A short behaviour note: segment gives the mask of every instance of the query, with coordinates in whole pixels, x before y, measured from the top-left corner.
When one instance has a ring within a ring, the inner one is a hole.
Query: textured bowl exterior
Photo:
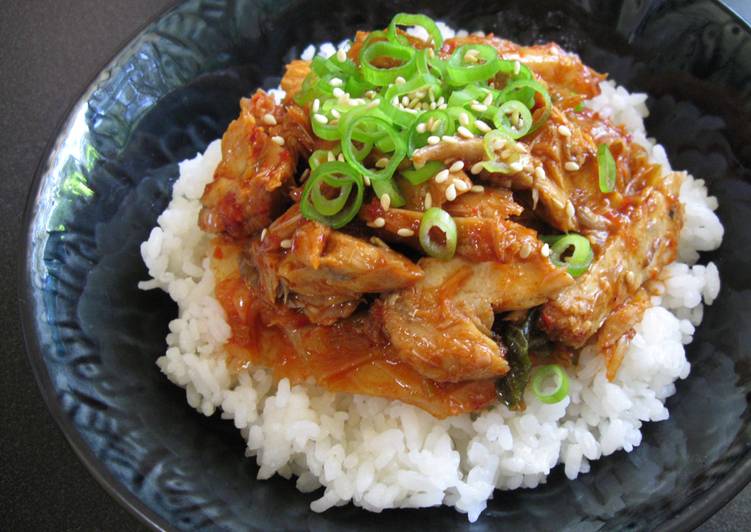
[[[751,477],[749,398],[751,373],[751,230],[751,30],[718,3],[708,0],[626,1],[380,2],[233,0],[190,0],[163,14],[127,45],[81,97],[41,166],[27,204],[20,292],[29,357],[47,403],[79,456],[112,495],[154,528],[380,530],[389,527],[480,530],[510,527],[514,530],[679,529],[695,526],[732,497]],[[584,61],[634,91],[650,92],[648,130],[667,150],[673,165],[705,179],[720,202],[719,214],[726,228],[725,246],[705,258],[716,261],[724,283],[719,300],[705,311],[705,320],[688,350],[693,372],[669,401],[671,420],[645,426],[643,444],[630,454],[620,452],[594,463],[591,473],[569,482],[557,468],[546,484],[533,490],[498,492],[478,522],[471,526],[452,509],[396,510],[373,515],[349,505],[319,515],[307,507],[318,494],[298,494],[293,482],[277,478],[257,482],[255,461],[244,458],[244,442],[230,422],[204,417],[189,408],[182,390],[170,384],[153,363],[165,350],[164,336],[177,308],[164,293],[138,291],[136,284],[148,276],[138,249],[168,201],[178,161],[193,156],[221,133],[238,111],[238,99],[259,87],[276,87],[285,62],[299,55],[306,43],[343,40],[357,28],[382,28],[394,12],[418,10],[469,30],[482,29],[524,43],[553,40],[580,53]]]

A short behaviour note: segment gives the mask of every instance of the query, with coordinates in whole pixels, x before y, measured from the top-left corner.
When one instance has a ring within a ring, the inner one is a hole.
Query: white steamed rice
[[[214,296],[214,281],[208,258],[209,236],[197,228],[200,198],[221,157],[219,139],[201,155],[180,164],[180,177],[174,186],[172,200],[141,249],[151,279],[140,284],[143,289],[161,288],[179,305],[179,316],[170,323],[166,353],[156,363],[171,381],[185,389],[188,403],[207,417],[220,408],[222,418],[232,420],[247,442],[246,455],[257,457],[260,480],[278,474],[286,478],[297,477],[296,486],[305,493],[324,487],[323,495],[310,505],[316,513],[349,502],[375,512],[388,508],[450,505],[475,522],[496,489],[532,488],[545,481],[552,468],[561,463],[568,479],[589,471],[591,461],[623,449],[628,452],[640,444],[642,422],[668,419],[665,399],[675,392],[675,380],[685,378],[691,369],[684,350],[702,319],[703,305],[713,303],[721,285],[715,264],[697,265],[698,253],[719,247],[724,229],[714,212],[718,200],[708,195],[704,181],[687,176],[680,191],[687,218],[679,243],[679,261],[666,268],[665,279],[638,327],[613,383],[605,378],[604,361],[591,347],[584,349],[570,380],[570,396],[556,405],[541,404],[530,392],[525,395],[526,411],[514,413],[500,404],[483,412],[438,420],[418,408],[395,401],[366,396],[330,393],[312,384],[291,386],[286,378],[274,384],[270,372],[260,367],[234,374],[226,365],[223,345],[231,334],[222,309]],[[666,171],[671,170],[664,149],[646,136],[643,119],[648,113],[645,94],[632,94],[610,82],[601,83],[602,93],[587,104],[628,129]],[[329,43],[320,46],[317,53],[328,56],[337,50]],[[317,51],[311,45],[302,55],[309,58]],[[447,37],[454,33],[442,25]]]

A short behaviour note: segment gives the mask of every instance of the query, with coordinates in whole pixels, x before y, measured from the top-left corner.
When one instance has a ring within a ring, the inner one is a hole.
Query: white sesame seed
[[[430,192],[427,192],[424,199],[424,206],[425,210],[426,210],[432,207],[432,196]]]
[[[441,137],[441,140],[448,143],[458,143],[459,141],[459,139],[458,138],[454,136],[445,135]]]
[[[483,112],[487,111],[487,106],[483,104],[478,102],[475,102],[471,104],[470,108],[475,111],[478,112]]]
[[[382,217],[377,217],[371,222],[371,226],[376,228],[380,228],[384,227],[386,223],[384,218]]]
[[[457,128],[457,133],[461,136],[465,138],[473,138],[474,134],[468,129],[464,126],[459,126],[459,128]]]
[[[493,97],[492,93],[488,93],[482,103],[486,106],[492,105]]]
[[[566,213],[569,217],[573,217],[575,214],[575,208],[573,204],[569,201],[566,206]]]
[[[419,169],[424,167],[426,163],[426,161],[420,160],[415,160],[417,161],[413,161],[413,166],[414,164],[415,169]]]
[[[315,114],[314,115],[314,120],[321,124],[326,124],[328,123],[328,119],[324,115],[317,113]]]
[[[457,196],[457,192],[455,186],[452,184],[447,187],[447,188],[445,192],[445,196],[448,201],[453,201],[455,200]]]
[[[523,169],[523,165],[521,162],[517,161],[510,164],[509,165],[509,166],[513,171],[518,172],[522,170]]]
[[[440,142],[440,138],[438,136],[432,135],[430,136],[429,136],[427,140],[428,144],[433,145],[435,145],[439,143]]]
[[[537,188],[533,188],[531,193],[532,197],[533,205],[533,209],[535,209],[539,200],[539,191]]]
[[[280,244],[281,248],[286,249],[288,249],[292,247],[292,240],[290,239],[283,239]]]
[[[514,63],[514,69],[513,71],[514,75],[518,75],[520,71],[521,65],[519,61],[517,59]]]
[[[336,156],[334,155],[333,151],[328,151],[327,156],[327,161],[330,162],[334,161],[336,160]]]
[[[347,54],[345,50],[341,49],[339,51],[338,49],[336,56],[338,61],[340,62],[344,62],[347,58]]]
[[[451,173],[455,173],[461,171],[464,167],[464,162],[459,160],[455,162],[450,166],[449,170]]]
[[[480,173],[483,169],[483,163],[482,161],[476,163],[471,167],[470,172],[474,175],[476,175]]]
[[[268,228],[264,228],[261,233],[260,237],[260,241],[263,242],[265,239],[268,232]]]
[[[473,192],[478,193],[483,193],[484,191],[484,187],[481,185],[473,185],[470,190]]]
[[[550,248],[548,244],[546,243],[542,246],[541,251],[541,255],[545,257],[548,257],[550,254]]]
[[[410,237],[414,235],[414,231],[410,229],[406,228],[401,228],[397,231],[397,235],[403,237]]]
[[[371,109],[379,106],[381,100],[377,98],[373,100],[366,106]]]
[[[484,133],[490,132],[492,128],[486,123],[484,121],[477,119],[479,120],[475,120],[475,127],[479,130]]]
[[[459,121],[460,125],[465,126],[469,126],[470,120],[469,116],[466,112],[462,112],[459,116]]]
[[[345,162],[345,158],[343,154],[341,152],[336,159],[341,162]]]
[[[266,113],[263,117],[263,122],[267,125],[276,125],[277,123],[276,119],[275,118],[272,114],[268,113]]]
[[[534,172],[536,177],[540,179],[544,179],[546,178],[546,174],[544,168],[541,166],[539,166],[535,168]]]
[[[372,90],[368,90],[365,94],[366,97],[371,99],[375,97],[377,94],[376,92]]]
[[[285,142],[285,140],[283,137],[279,136],[273,136],[271,139],[273,142],[280,146],[284,146]]]
[[[570,137],[571,135],[571,131],[567,126],[563,125],[559,125],[557,129],[560,134],[565,137]]]
[[[439,110],[443,110],[447,109],[448,105],[447,103],[443,103],[443,104],[438,105],[438,107],[437,107]]]
[[[528,241],[524,241],[521,246],[519,252],[519,254],[520,258],[525,259],[529,256],[532,250],[531,245]]]
[[[329,81],[329,84],[333,87],[340,87],[343,85],[343,81],[339,78],[335,77]]]
[[[337,87],[335,87],[332,92],[333,96],[337,98],[341,98],[342,97],[346,94],[341,88]]]
[[[320,107],[320,100],[316,98],[313,103],[312,108],[312,110],[315,114],[316,113],[319,111]]]
[[[416,126],[416,131],[419,133],[425,133],[427,128],[427,126],[423,121]]]
[[[453,184],[458,192],[464,192],[468,191],[470,187],[466,182],[459,179],[454,179]]]
[[[389,163],[390,159],[385,157],[382,157],[375,162],[375,166],[378,168],[385,168]]]
[[[443,169],[436,174],[434,178],[435,182],[440,184],[444,182],[448,179],[449,175],[449,170],[447,169]]]
[[[380,197],[380,201],[382,208],[386,211],[388,211],[390,207],[391,203],[391,199],[390,195],[386,194],[384,194]]]
[[[574,161],[567,161],[564,165],[565,170],[570,171],[576,171],[580,169],[580,166]]]
[[[409,96],[406,95],[402,97],[401,101],[402,105],[407,106],[409,105],[410,101],[410,100]]]
[[[398,106],[399,104],[399,100],[398,96],[394,96],[391,101],[391,104],[394,106]]]
[[[335,118],[340,118],[341,116],[340,112],[336,109],[331,108],[331,115]]]
[[[401,76],[397,76],[395,80],[394,81],[395,84],[400,85],[406,83],[406,79],[405,78]]]
[[[498,151],[502,149],[505,145],[507,141],[503,138],[495,138],[492,145],[494,151]]]

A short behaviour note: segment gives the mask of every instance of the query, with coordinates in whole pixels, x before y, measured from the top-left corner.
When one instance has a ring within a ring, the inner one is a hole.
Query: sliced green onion
[[[411,126],[408,137],[407,154],[411,155],[416,149],[427,145],[427,139],[431,136],[436,136],[453,135],[455,128],[454,123],[446,111],[440,110],[435,110],[423,113]],[[417,130],[421,124],[430,125],[435,129],[427,129],[421,133]]]
[[[356,117],[349,122],[341,140],[341,148],[346,161],[358,172],[369,177],[373,181],[390,178],[406,154],[406,146],[399,133],[384,120],[375,116],[365,114]],[[353,142],[357,141],[375,143],[384,136],[388,136],[393,144],[393,150],[390,155],[388,164],[382,169],[367,168],[361,162],[362,158],[358,152]]]
[[[486,156],[488,160],[481,163],[484,169],[490,173],[513,174],[517,172],[509,166],[513,163],[519,161],[521,155],[515,147],[516,143],[509,135],[500,130],[496,129],[486,133],[483,139],[483,145]],[[498,151],[510,150],[512,156],[504,160],[500,160]],[[498,142],[501,146],[497,147]]]
[[[329,154],[337,155],[338,150],[327,150],[319,149],[312,153],[308,160],[311,171],[315,169],[319,165],[329,161]]]
[[[387,34],[390,41],[399,42],[402,44],[408,44],[408,40],[404,37],[397,34],[397,26],[419,26],[425,29],[432,40],[434,49],[437,51],[443,46],[443,39],[440,31],[434,21],[430,18],[421,14],[397,13],[393,18],[387,29]]]
[[[419,229],[419,241],[424,251],[429,255],[433,257],[445,260],[452,258],[455,252],[457,243],[457,230],[455,222],[448,212],[436,207],[426,210],[422,217]],[[445,243],[436,243],[431,236],[431,231],[435,228],[439,230],[443,233],[445,239]]]
[[[593,260],[594,256],[590,243],[584,236],[574,233],[560,236],[542,236],[541,240],[549,244],[551,252],[550,257],[551,262],[559,267],[567,267],[568,273],[574,277],[578,277],[587,271]],[[574,251],[568,256],[564,256],[572,246]]]
[[[362,177],[348,164],[337,161],[322,163],[312,170],[310,176],[304,185],[301,203],[301,212],[305,218],[323,223],[337,229],[342,227],[348,223],[355,217],[363,202],[364,186]],[[324,184],[333,189],[338,189],[338,194],[332,199],[327,198],[320,187]],[[354,187],[354,198],[352,195]]]
[[[415,58],[415,52],[413,48],[385,41],[376,41],[363,48],[360,54],[361,71],[365,81],[378,86],[385,86],[393,82],[399,76],[407,79],[416,71]],[[387,58],[401,64],[391,67],[377,67],[372,63],[379,58]]]
[[[390,198],[390,205],[393,207],[400,207],[405,206],[406,202],[397,185],[391,177],[387,179],[375,180],[372,181],[372,187],[376,195],[379,199],[386,193]]]
[[[429,74],[419,74],[408,81],[400,85],[395,84],[390,86],[383,95],[380,108],[392,121],[402,127],[408,128],[420,113],[420,111],[403,109],[399,104],[395,105],[395,99],[398,100],[403,96],[408,96],[418,92],[425,92],[426,94],[432,90],[435,97],[439,96],[441,92],[440,84],[436,78]]]
[[[500,68],[500,63],[496,49],[491,46],[482,44],[467,44],[457,48],[449,59],[447,65],[447,74],[449,83],[454,86],[462,86],[474,82],[487,80],[493,77],[497,73]],[[475,58],[474,62],[466,62],[465,58],[468,54]]]
[[[524,104],[516,100],[509,100],[502,104],[493,117],[493,122],[496,127],[509,135],[513,139],[521,138],[529,132],[532,126],[533,121],[531,113]]]
[[[569,380],[567,374],[563,368],[557,364],[552,364],[538,367],[534,372],[531,379],[532,390],[537,399],[543,403],[548,404],[558,403],[568,396],[569,388]],[[543,391],[543,385],[547,379],[551,378],[555,379],[555,388],[548,392]]]
[[[597,157],[598,163],[599,185],[600,190],[604,193],[609,193],[615,191],[616,179],[616,165],[612,154],[607,144],[599,144],[598,147]]]
[[[456,129],[461,124],[474,134],[480,133],[475,124],[476,116],[470,111],[462,107],[450,106],[446,110],[446,112],[453,121]],[[462,114],[466,115],[466,120],[462,120]]]
[[[427,181],[437,174],[441,170],[445,168],[445,165],[439,161],[429,161],[422,167],[418,169],[402,170],[401,174],[410,184],[415,185],[421,184]]]
[[[584,102],[580,102],[574,107],[574,111],[577,112],[581,112],[585,109]]]
[[[536,131],[550,117],[552,106],[550,96],[546,88],[540,83],[531,79],[524,79],[510,82],[501,92],[499,96],[499,102],[505,102],[513,100],[521,101],[526,105],[531,102],[525,102],[525,92],[531,89],[542,97],[543,101],[543,108],[535,119],[528,133]],[[530,109],[534,107],[535,103],[533,98],[531,105],[527,105]]]

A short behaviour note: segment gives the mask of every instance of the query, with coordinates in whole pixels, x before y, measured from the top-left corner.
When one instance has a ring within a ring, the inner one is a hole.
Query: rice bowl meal
[[[640,445],[642,422],[668,419],[666,400],[691,370],[684,349],[721,287],[715,264],[698,265],[699,253],[719,248],[724,232],[703,180],[671,168],[664,149],[645,132],[646,94],[629,93],[554,43],[522,46],[490,34],[456,31],[423,15],[399,13],[384,31],[358,32],[350,42],[307,47],[301,58],[288,64],[280,86],[240,101],[240,116],[202,154],[181,163],[170,202],[140,250],[151,277],[138,286],[166,291],[178,306],[178,317],[170,322],[166,353],[156,363],[172,382],[186,389],[187,402],[201,413],[234,421],[259,465],[258,478],[294,477],[299,491],[323,490],[310,508],[318,513],[350,502],[371,511],[449,505],[476,521],[496,489],[535,488],[560,464],[569,480],[589,471],[592,460]]]

